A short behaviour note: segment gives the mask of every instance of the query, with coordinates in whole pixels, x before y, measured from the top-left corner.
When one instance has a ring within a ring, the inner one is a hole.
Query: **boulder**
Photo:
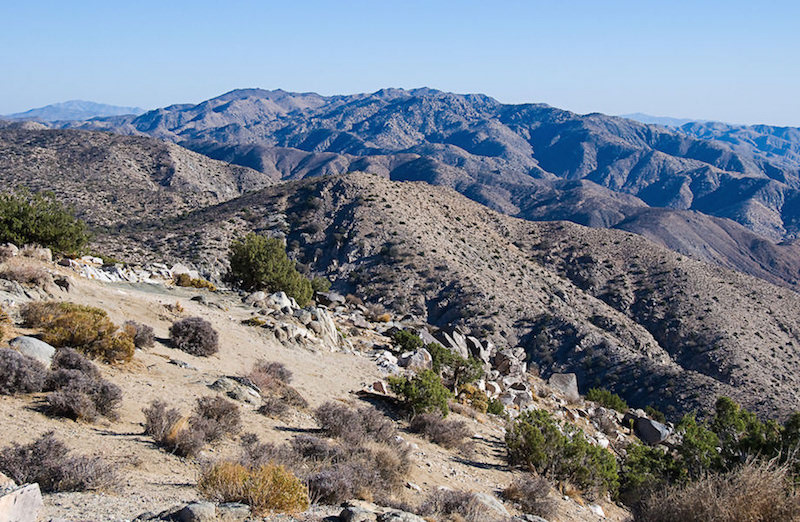
[[[55,348],[48,344],[40,340],[33,337],[21,336],[13,339],[9,342],[10,346],[14,348],[22,354],[40,362],[46,367],[50,367],[55,352]]]
[[[14,481],[0,471],[0,490],[15,489],[17,485]]]
[[[318,292],[315,294],[315,298],[318,303],[325,306],[335,306],[341,304],[345,304],[345,297],[337,293],[333,292]]]
[[[472,336],[466,336],[466,341],[470,354],[475,358],[485,363],[490,363],[491,359],[491,354],[488,345],[484,345],[480,340]]]
[[[563,374],[559,373],[553,373],[548,380],[548,385],[559,392],[571,403],[575,403],[579,402],[581,398],[578,391],[577,376],[573,373],[567,373]]]
[[[633,423],[634,433],[644,442],[650,445],[654,445],[662,442],[670,436],[671,430],[666,426],[658,422],[645,417],[637,417]]]
[[[432,343],[440,343],[426,328],[419,328],[416,333],[420,338],[425,345]]]
[[[187,505],[175,514],[175,519],[180,522],[213,522],[217,520],[216,507],[214,503],[210,502],[194,502]]]
[[[257,291],[252,293],[245,297],[243,301],[245,304],[252,305],[263,301],[267,298],[267,294],[262,291]]]
[[[498,372],[503,375],[511,375],[519,372],[520,365],[523,363],[515,356],[513,351],[509,349],[498,351],[494,356],[493,365]]]
[[[493,381],[487,381],[485,384],[485,392],[489,398],[493,398],[498,396],[501,392],[501,388],[499,384]]]
[[[199,279],[200,277],[199,272],[191,269],[180,263],[176,263],[170,270],[170,274],[174,277],[180,274],[187,274],[190,278],[195,279]]]
[[[266,298],[266,302],[270,305],[281,310],[288,308],[290,310],[296,307],[292,307],[292,300],[283,292],[277,292],[270,295]]]
[[[216,512],[218,520],[228,522],[238,522],[249,519],[251,515],[251,507],[245,504],[236,502],[232,502],[228,503],[222,503],[217,505]]]
[[[406,368],[416,370],[430,369],[432,366],[432,356],[425,348],[421,348],[413,352],[404,352],[398,359],[398,366]]]
[[[491,517],[501,520],[506,520],[511,516],[501,501],[491,495],[484,493],[474,493],[473,496],[474,500],[486,509],[485,510],[490,512],[495,516]]]
[[[4,494],[0,493],[0,521],[26,522],[36,522],[39,510],[42,508],[43,502],[41,493],[38,484],[30,484],[9,491]]]

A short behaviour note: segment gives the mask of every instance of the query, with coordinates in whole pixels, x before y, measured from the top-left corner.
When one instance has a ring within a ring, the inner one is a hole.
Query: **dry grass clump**
[[[4,267],[0,272],[0,279],[17,282],[24,285],[32,287],[43,288],[53,284],[53,278],[46,270],[40,267],[27,264],[11,264]]]
[[[523,512],[548,519],[555,517],[557,508],[555,500],[549,496],[551,485],[544,477],[531,475],[526,475],[517,478],[503,491],[503,495],[506,499],[516,503]]]
[[[3,347],[0,351],[0,395],[12,395],[18,393],[34,393],[42,390],[47,374],[47,370],[40,362],[25,356],[14,350]]]
[[[202,470],[198,483],[198,488],[205,497],[211,500],[221,502],[241,502],[249,505],[256,516],[274,512],[283,513],[296,513],[306,511],[310,504],[307,487],[290,471],[280,465],[270,464],[248,467],[236,462],[222,461],[211,465]]]
[[[22,307],[21,312],[25,325],[32,328],[37,328],[43,330],[43,340],[56,348],[68,346],[76,349],[90,357],[103,360],[109,363],[127,363],[133,358],[135,348],[133,339],[129,333],[120,330],[108,317],[105,311],[98,308],[66,302],[32,302]]]
[[[0,263],[3,263],[14,257],[18,254],[17,248],[13,245],[7,243],[0,246]]]
[[[190,457],[198,454],[206,443],[215,441],[238,432],[241,426],[240,409],[232,402],[220,397],[200,397],[196,405],[195,412],[190,418],[182,415],[179,410],[167,407],[166,403],[159,401],[152,402],[149,407],[142,409],[145,416],[145,433],[151,436],[158,445],[179,456]]]
[[[278,416],[282,414],[290,407],[301,409],[308,408],[308,403],[297,390],[289,385],[292,379],[292,372],[281,363],[271,361],[259,360],[246,376],[259,390],[263,399],[262,405],[258,412],[268,416]]]
[[[99,415],[113,420],[117,418],[117,411],[122,399],[121,389],[116,385],[101,378],[100,373],[96,366],[75,350],[68,348],[61,348],[56,353],[44,386],[44,391],[50,391],[46,398],[47,405],[46,410],[48,414],[67,417],[77,420],[94,421]]]
[[[217,290],[216,286],[212,283],[204,279],[198,278],[192,278],[188,273],[180,273],[174,279],[175,285],[181,287],[188,287],[201,289],[204,288],[212,292]]]
[[[454,448],[465,449],[469,449],[469,441],[467,440],[471,435],[470,431],[467,426],[463,421],[447,420],[437,413],[417,414],[410,422],[409,428],[412,432],[421,434],[433,442],[446,448],[450,449]]]
[[[11,323],[11,319],[5,311],[1,305],[0,308],[0,342],[4,338],[7,333],[8,327]]]
[[[0,450],[0,472],[7,475],[19,484],[36,482],[44,492],[100,490],[107,490],[117,482],[115,468],[99,457],[81,456],[71,456],[67,447],[55,437],[53,432],[49,432],[27,445],[12,445]]]
[[[45,262],[49,262],[52,261],[52,251],[48,248],[43,247],[36,244],[28,244],[19,249],[19,256],[34,259]]]
[[[190,317],[174,322],[170,328],[170,335],[173,345],[177,348],[193,355],[206,357],[217,353],[219,349],[218,342],[218,332],[212,327],[211,323],[199,317]]]
[[[153,328],[147,325],[133,321],[126,321],[123,325],[123,330],[132,337],[135,347],[140,349],[154,347],[155,339]]]
[[[290,444],[278,445],[267,443],[259,443],[256,435],[243,436],[243,464],[250,467],[268,463],[279,463],[292,470],[308,487],[310,497],[314,503],[335,504],[354,498],[383,501],[402,488],[411,465],[410,450],[405,444],[395,442],[384,444],[369,441],[359,444],[346,443],[307,435],[296,436]]]
[[[445,520],[471,522],[484,522],[504,520],[508,517],[501,517],[494,511],[478,499],[475,493],[463,491],[441,489],[435,491],[428,496],[418,509],[419,515],[437,520]]]
[[[658,522],[679,520],[689,522],[764,522],[800,520],[800,494],[791,489],[791,478],[788,468],[774,463],[750,460],[733,471],[723,474],[712,474],[682,486],[672,486],[655,493],[636,508],[635,520]]]
[[[327,436],[339,438],[348,443],[355,444],[363,443],[368,440],[384,443],[392,442],[397,434],[395,424],[371,406],[366,406],[359,408],[352,408],[329,400],[314,411],[314,416],[321,429]]]

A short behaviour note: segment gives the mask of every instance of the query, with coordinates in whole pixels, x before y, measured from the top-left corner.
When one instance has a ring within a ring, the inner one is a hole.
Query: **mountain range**
[[[6,115],[1,117],[11,120],[29,120],[49,122],[77,120],[85,120],[97,117],[101,117],[125,115],[140,115],[146,110],[136,107],[123,107],[81,100],[71,100],[64,102],[52,104],[22,112]]]

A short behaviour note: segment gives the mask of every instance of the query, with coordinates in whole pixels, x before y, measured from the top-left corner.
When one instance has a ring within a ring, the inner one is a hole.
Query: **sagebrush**
[[[190,317],[174,322],[170,328],[170,336],[172,344],[177,348],[193,355],[206,357],[217,353],[219,349],[218,340],[219,339],[218,332],[212,327],[211,323],[199,317]]]

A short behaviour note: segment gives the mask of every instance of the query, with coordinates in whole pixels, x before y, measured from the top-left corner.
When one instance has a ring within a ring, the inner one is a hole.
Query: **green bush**
[[[31,243],[39,244],[66,253],[76,253],[84,247],[89,238],[85,223],[75,217],[73,209],[66,207],[56,200],[54,194],[47,192],[33,194],[26,189],[20,189],[15,192],[0,192],[0,243],[10,242],[20,246]]]
[[[667,451],[662,448],[635,443],[627,448],[626,457],[620,466],[620,480],[619,497],[626,505],[635,506],[652,493],[669,485],[684,482],[688,479],[686,471],[676,459]]]
[[[590,388],[586,395],[586,399],[597,403],[606,408],[610,408],[623,413],[627,412],[628,408],[629,408],[626,402],[618,395],[613,393],[608,390],[600,388]]]
[[[404,377],[393,376],[388,379],[392,391],[403,399],[407,407],[413,415],[438,411],[445,417],[449,412],[448,401],[453,395],[443,384],[439,375],[431,370],[423,370],[411,379]]]
[[[487,413],[498,415],[503,415],[505,412],[504,406],[500,400],[496,398],[489,398],[487,405]]]
[[[393,333],[391,337],[397,351],[400,352],[413,351],[423,347],[423,340],[417,335],[405,330],[398,330]]]
[[[432,367],[433,371],[442,376],[454,393],[458,393],[459,387],[476,381],[483,376],[483,364],[478,360],[472,357],[464,358],[437,343],[429,343],[424,347],[432,355]]]
[[[328,292],[331,287],[331,282],[327,278],[323,277],[315,277],[311,280],[311,284],[313,292]]]
[[[275,238],[268,238],[264,236],[251,233],[241,240],[231,243],[229,258],[230,266],[230,279],[236,284],[249,291],[263,290],[271,292],[282,291],[296,300],[300,306],[305,306],[313,295],[312,284],[309,280],[297,271],[295,263],[288,258],[282,240]]]
[[[664,413],[652,406],[649,405],[644,408],[645,413],[651,418],[661,423],[666,423],[666,417]]]
[[[586,491],[601,493],[605,491],[615,492],[618,486],[618,472],[616,459],[608,450],[589,444],[582,431],[568,424],[559,425],[548,412],[541,410],[533,410],[521,414],[509,427],[506,434],[507,456],[510,465],[522,466],[554,480],[566,481]]]

